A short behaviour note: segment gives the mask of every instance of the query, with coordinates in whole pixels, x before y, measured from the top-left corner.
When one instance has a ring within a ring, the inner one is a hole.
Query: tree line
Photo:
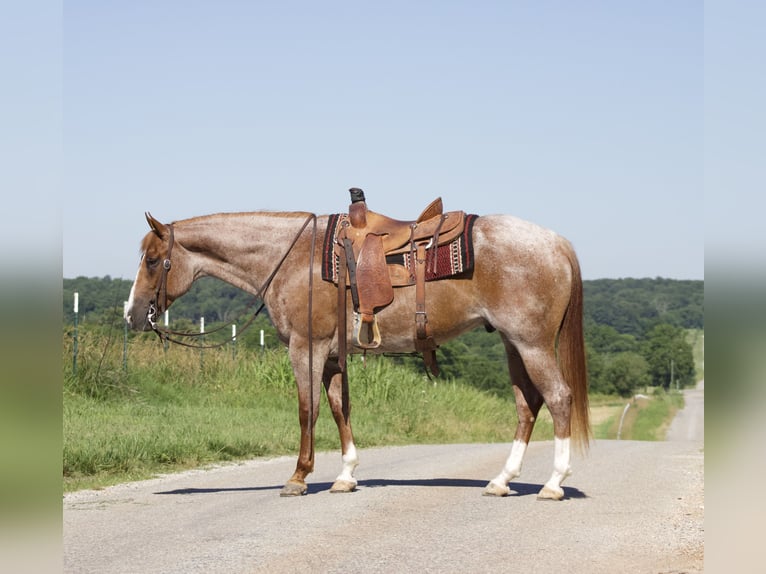
[[[694,358],[687,334],[691,330],[704,330],[704,282],[656,278],[648,279],[604,279],[584,281],[584,322],[591,392],[630,396],[638,387],[653,386],[668,388],[671,384],[683,387],[695,383]],[[443,376],[461,378],[486,391],[505,396],[511,395],[503,342],[498,335],[480,328],[439,346],[437,356]],[[189,292],[174,303],[170,310],[172,328],[179,330],[194,330],[203,316],[208,329],[232,321],[242,324],[256,309],[252,296],[214,278],[204,278],[197,281]],[[121,323],[123,304],[128,298],[132,281],[102,277],[63,279],[63,315],[66,326],[74,322],[73,293],[79,292],[79,321],[96,325],[114,326]],[[259,344],[259,330],[264,329],[270,342],[277,343],[265,311],[256,321],[256,327],[238,336],[238,344],[255,346]],[[392,359],[416,369],[423,370],[420,358],[400,356]]]

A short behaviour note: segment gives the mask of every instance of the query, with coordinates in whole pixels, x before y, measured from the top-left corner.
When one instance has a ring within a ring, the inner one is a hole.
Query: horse
[[[281,341],[286,344],[298,391],[300,447],[295,471],[280,491],[281,496],[298,496],[307,493],[306,477],[314,470],[314,427],[318,414],[322,383],[339,434],[341,447],[341,470],[330,490],[335,493],[355,491],[358,482],[354,475],[359,459],[352,432],[348,383],[344,370],[345,358],[338,355],[339,332],[345,327],[348,338],[351,326],[338,324],[338,286],[321,278],[318,264],[330,217],[303,212],[265,212],[216,213],[163,224],[148,213],[144,214],[150,229],[141,242],[139,266],[123,316],[131,329],[147,331],[157,328],[156,319],[200,277],[213,276],[262,299]],[[511,215],[481,215],[473,224],[474,267],[470,276],[427,283],[428,325],[436,345],[480,326],[498,332],[505,347],[518,418],[510,452],[500,472],[488,482],[483,495],[509,496],[509,482],[521,474],[523,458],[539,411],[544,403],[552,416],[554,431],[553,472],[538,494],[538,499],[561,500],[564,496],[562,481],[571,474],[571,450],[586,451],[591,438],[583,325],[583,289],[579,261],[570,242],[553,231]],[[415,286],[397,288],[393,302],[376,313],[380,332],[384,334],[379,348],[364,350],[371,353],[411,353],[415,351]]]

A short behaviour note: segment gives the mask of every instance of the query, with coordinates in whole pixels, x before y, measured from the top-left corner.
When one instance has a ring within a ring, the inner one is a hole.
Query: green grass
[[[261,351],[239,348],[235,356],[229,349],[199,351],[172,346],[166,351],[151,337],[132,337],[124,370],[121,338],[85,332],[81,336],[77,377],[71,374],[71,338],[64,339],[63,448],[64,491],[99,487],[194,467],[261,456],[298,455],[299,437],[296,389],[285,349]],[[512,442],[517,419],[513,403],[459,381],[429,378],[386,359],[372,356],[365,361],[355,356],[349,363],[352,422],[358,448],[392,445],[468,442]],[[667,424],[680,405],[672,393],[635,408],[623,430],[623,439],[662,440]],[[624,402],[614,396],[591,396],[591,406],[615,413],[593,427],[596,438],[614,438]],[[322,398],[315,434],[316,450],[339,450],[339,439],[326,400]],[[536,424],[532,440],[551,440],[553,435],[550,417],[544,409]]]
[[[205,351],[201,358],[199,351],[173,347],[166,352],[153,340],[138,339],[131,342],[127,374],[122,367],[121,350],[99,344],[81,348],[77,377],[65,372],[63,404],[63,470],[65,491],[92,488],[182,469],[259,456],[297,455],[299,436],[296,390],[285,350],[261,352],[239,349],[235,359],[229,350]],[[365,364],[359,357],[351,360],[349,374],[354,432],[358,447],[420,443],[480,442],[511,442],[516,420],[514,404],[459,382],[429,379],[383,358],[370,356]],[[323,397],[316,429],[316,450],[339,450],[338,432]],[[539,439],[552,439],[552,427],[548,421],[540,421],[534,436]],[[67,371],[72,361],[64,360]]]
[[[664,441],[669,426],[678,410],[683,407],[684,402],[682,393],[673,390],[666,392],[661,389],[656,389],[646,398],[623,399],[619,404],[614,406],[614,414],[593,427],[595,438],[612,440],[617,438],[621,418],[626,404],[631,404],[624,418],[620,437],[624,440]]]
[[[652,395],[652,399],[647,401],[645,405],[639,405],[637,415],[628,434],[623,430],[623,438],[637,440],[664,440],[669,426],[678,410],[683,407],[684,402],[682,393],[674,391],[667,392],[657,391]]]

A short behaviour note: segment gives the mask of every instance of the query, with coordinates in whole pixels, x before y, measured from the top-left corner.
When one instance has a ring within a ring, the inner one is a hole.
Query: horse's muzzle
[[[145,314],[140,314],[136,315],[133,308],[129,308],[125,310],[124,318],[129,328],[142,331],[150,331],[155,329],[158,312],[154,303],[151,303],[148,308]]]

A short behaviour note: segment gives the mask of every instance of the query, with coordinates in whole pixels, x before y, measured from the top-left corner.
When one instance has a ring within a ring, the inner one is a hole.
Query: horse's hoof
[[[544,486],[538,494],[537,496],[537,500],[562,500],[564,497],[564,492],[562,488],[552,488],[548,486]]]
[[[507,486],[502,486],[497,484],[493,482],[489,482],[483,493],[483,496],[491,496],[502,497],[510,495],[510,488]]]
[[[280,497],[294,497],[304,495],[307,491],[307,485],[293,482],[287,482],[284,486],[280,492]]]
[[[344,480],[337,480],[332,486],[330,490],[331,493],[346,493],[353,492],[356,488],[357,484],[355,482]]]

